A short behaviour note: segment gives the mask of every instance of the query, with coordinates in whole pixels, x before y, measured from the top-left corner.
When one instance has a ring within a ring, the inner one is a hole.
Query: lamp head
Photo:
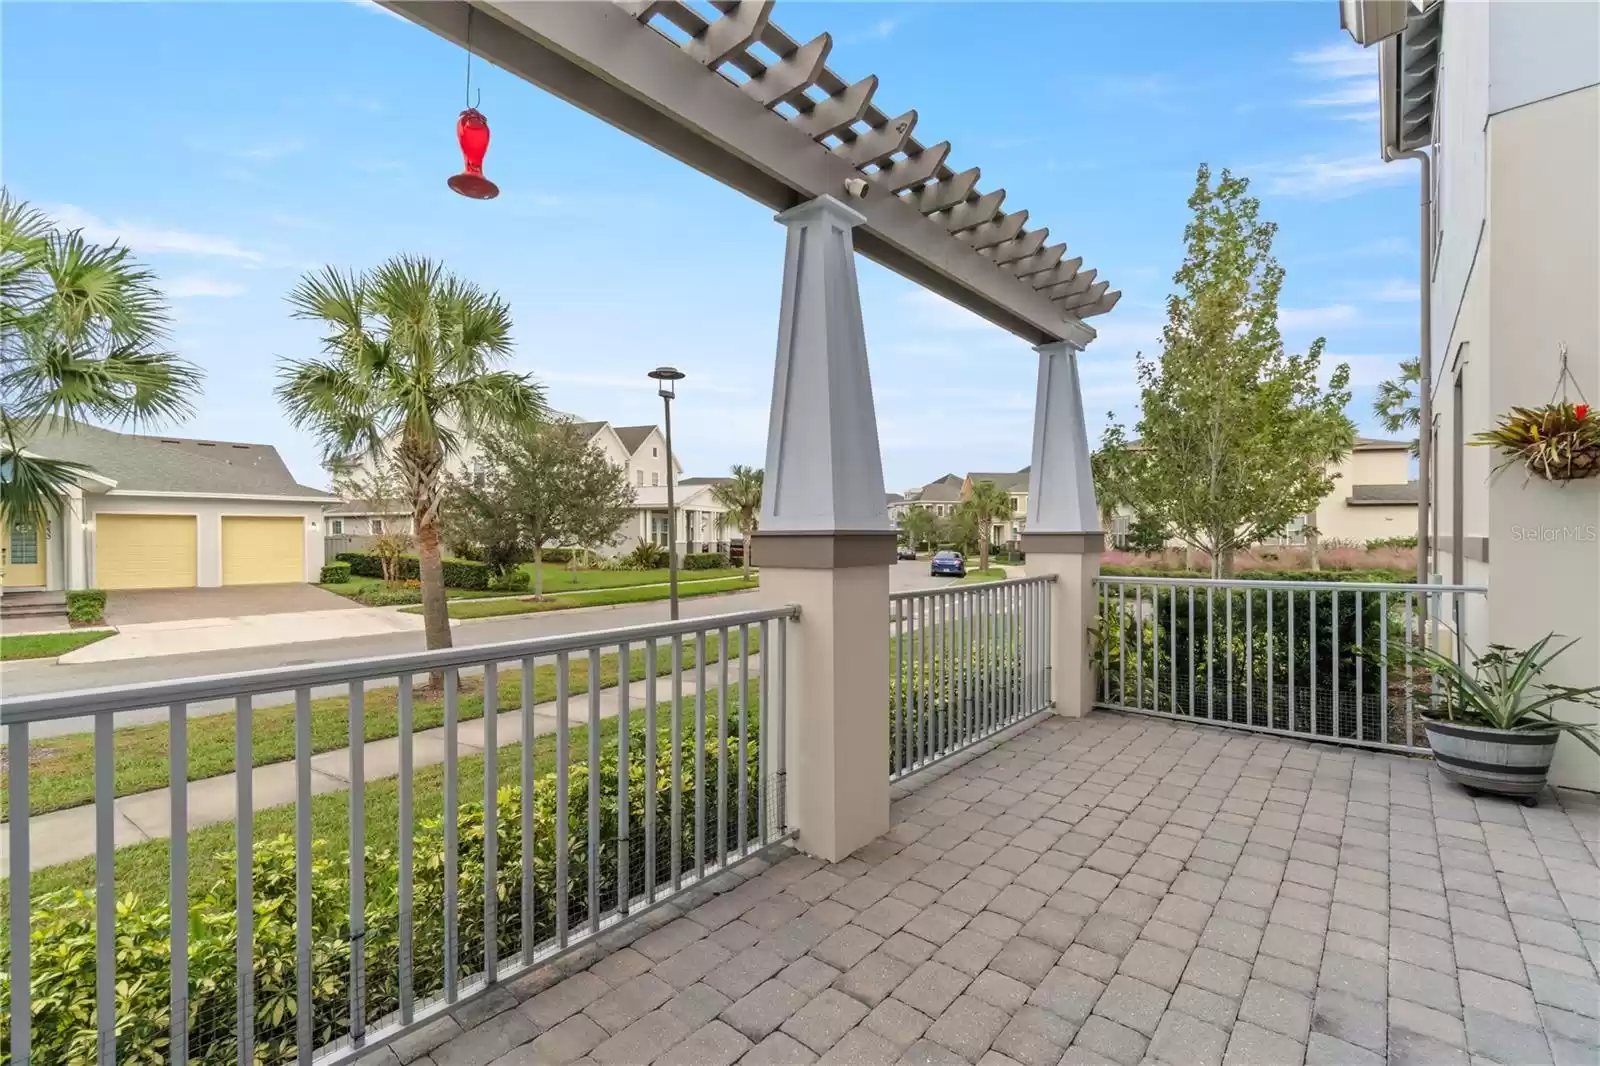
[[[677,381],[682,379],[687,375],[672,366],[661,366],[649,372],[647,376],[658,382],[658,394],[666,399],[675,398],[675,386]]]

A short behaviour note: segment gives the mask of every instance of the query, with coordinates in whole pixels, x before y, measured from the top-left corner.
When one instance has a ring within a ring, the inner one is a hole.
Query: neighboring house
[[[923,506],[939,517],[950,517],[962,498],[963,479],[952,473],[939,478],[920,487],[908,489],[897,501],[891,493],[886,505],[891,521],[897,521],[902,513],[914,506]]]
[[[967,475],[962,486],[962,499],[971,493],[973,485],[986,481],[992,482],[1010,497],[1010,515],[992,524],[990,531],[990,544],[1014,546],[1020,544],[1020,536],[1026,527],[1028,492],[1028,483],[1031,465],[1014,472],[974,472]]]
[[[681,552],[727,550],[729,540],[741,540],[739,531],[724,521],[725,508],[713,498],[710,487],[723,478],[681,478],[682,466],[675,455],[669,468],[664,434],[652,425],[615,427],[606,421],[573,421],[576,428],[615,465],[623,468],[635,495],[634,511],[619,529],[613,544],[590,546],[603,555],[626,554],[644,540],[668,545],[667,481],[671,478],[676,489],[677,537]],[[383,533],[411,532],[410,508],[399,500],[351,500],[346,500],[328,514],[338,528],[330,528],[330,537],[356,539],[336,550],[370,547],[371,540]],[[446,460],[446,473],[462,477],[480,468],[483,461],[482,449],[469,439],[459,453]],[[356,482],[370,480],[374,467],[370,458],[364,456],[349,465]]]
[[[1600,616],[1594,593],[1600,586],[1600,508],[1595,481],[1553,485],[1515,468],[1490,476],[1499,459],[1493,450],[1467,444],[1513,406],[1536,407],[1558,395],[1563,357],[1578,390],[1600,402],[1600,326],[1595,297],[1600,287],[1600,6],[1594,3],[1490,3],[1345,0],[1340,20],[1361,45],[1377,45],[1379,148],[1372,160],[1422,150],[1431,158],[1431,187],[1422,195],[1433,257],[1423,296],[1429,304],[1432,393],[1430,522],[1431,566],[1446,582],[1488,584],[1494,610],[1480,597],[1469,597],[1468,640],[1479,651],[1494,643],[1524,648],[1552,631],[1579,645],[1550,667],[1548,681],[1578,687],[1600,683]],[[1593,756],[1564,740],[1554,756],[1553,783],[1593,788]],[[1394,234],[1409,241],[1420,226],[1409,221]]]
[[[332,494],[297,483],[275,448],[268,445],[115,432],[84,425],[66,427],[56,423],[30,439],[25,447],[30,454],[77,463],[85,467],[43,530],[31,522],[9,519],[0,535],[4,558],[0,580],[6,590],[87,588],[126,589],[315,582],[323,562],[323,510],[338,500]]]
[[[886,495],[886,509],[890,523],[897,525],[901,517],[911,505],[904,494],[889,492]]]

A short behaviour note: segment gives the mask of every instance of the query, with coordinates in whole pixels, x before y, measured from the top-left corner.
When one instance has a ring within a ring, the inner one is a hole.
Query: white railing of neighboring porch
[[[112,1064],[132,1054],[118,1021],[173,1063],[343,1062],[408,1032],[514,974],[542,964],[794,834],[785,817],[785,664],[793,607],[524,641],[19,699],[3,706],[10,810],[8,1003],[10,1061],[17,1066],[62,1061],[62,1027],[73,1027],[71,1057]],[[190,921],[172,922],[164,967],[169,1013],[117,1018],[127,973],[119,973],[114,760],[119,713],[167,707],[172,827],[168,899],[144,901],[169,913],[192,914],[187,804],[188,705],[223,699],[235,700],[236,810],[252,811],[252,711],[257,697],[293,692],[296,794],[293,839],[257,841],[251,817],[236,818],[229,907],[194,927],[197,938],[238,931],[230,947],[191,953]],[[83,998],[73,1014],[32,1000],[34,954],[56,959],[58,946],[31,938],[30,926],[48,915],[30,895],[28,756],[31,724],[80,716],[94,719],[95,892],[84,916]],[[346,841],[313,841],[313,785],[313,689],[347,685],[348,773]],[[368,816],[364,706],[381,688],[396,704],[399,755],[394,821],[380,832]],[[413,712],[424,696],[442,701],[444,753],[439,777],[414,775]],[[482,719],[482,754],[462,756],[459,741],[463,702],[493,693]],[[635,653],[646,679],[642,698],[629,693]],[[516,735],[499,736],[496,722],[513,711]],[[610,654],[621,685],[602,689]],[[287,886],[281,899],[260,896],[270,882]],[[393,850],[366,846],[393,830]],[[417,819],[418,807],[440,811],[438,820]],[[553,686],[553,700],[541,706],[535,692]],[[430,675],[443,681],[438,693],[422,687]]]
[[[1408,751],[1427,750],[1416,686],[1433,684],[1414,651],[1424,645],[1461,661],[1469,645],[1469,621],[1488,592],[1484,586],[1321,581],[1254,581],[1108,576],[1097,577],[1098,605],[1093,659],[1099,675],[1095,686],[1097,706],[1200,720],[1221,725],[1355,745]]]

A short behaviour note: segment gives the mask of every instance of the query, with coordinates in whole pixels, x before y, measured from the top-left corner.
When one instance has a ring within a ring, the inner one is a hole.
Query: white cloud
[[[893,17],[884,17],[845,38],[845,43],[856,43],[875,40],[884,40],[893,35],[904,22],[903,18]]]
[[[1325,351],[1322,357],[1319,376],[1322,383],[1326,383],[1334,368],[1344,363],[1350,367],[1349,387],[1358,390],[1373,387],[1398,375],[1400,362],[1413,356],[1382,354],[1338,354]]]
[[[543,382],[611,390],[617,389],[656,392],[657,386],[655,382],[645,377],[642,373],[636,376],[587,373],[558,370],[536,370],[532,371],[536,380]],[[681,392],[695,390],[707,393],[730,395],[748,395],[751,390],[744,386],[696,378],[679,386]]]
[[[1247,169],[1265,178],[1267,192],[1279,195],[1317,199],[1335,199],[1356,195],[1371,186],[1391,184],[1414,180],[1414,168],[1385,163],[1375,153],[1337,158],[1306,156],[1293,160],[1258,165]]]
[[[1378,66],[1378,49],[1365,49],[1346,39],[1337,43],[1313,50],[1296,52],[1291,59],[1299,68],[1310,76],[1322,80],[1337,80],[1364,77],[1376,78]]]
[[[199,275],[192,275],[176,278],[161,285],[169,297],[181,299],[196,297],[231,297],[241,295],[246,291],[245,287],[239,284]]]
[[[1420,286],[1415,280],[1409,281],[1390,279],[1370,290],[1367,294],[1370,299],[1380,302],[1394,303],[1417,302]]]
[[[1292,60],[1298,70],[1309,79],[1329,84],[1326,92],[1297,101],[1301,106],[1323,110],[1329,118],[1340,121],[1375,121],[1377,116],[1378,90],[1376,49],[1363,49],[1348,41],[1313,50],[1294,53]]]
[[[1281,331],[1298,330],[1319,330],[1337,326],[1350,326],[1360,321],[1360,315],[1356,307],[1350,304],[1337,304],[1320,307],[1300,308],[1279,308],[1279,327]]]
[[[118,242],[138,252],[150,254],[178,254],[233,259],[256,263],[264,261],[262,254],[244,248],[230,238],[181,230],[162,228],[124,220],[106,221],[75,205],[65,204],[47,210],[63,228],[81,230],[88,241],[105,244]]]

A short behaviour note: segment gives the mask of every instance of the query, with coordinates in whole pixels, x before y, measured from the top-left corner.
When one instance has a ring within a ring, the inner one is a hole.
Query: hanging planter
[[[1536,408],[1515,407],[1501,417],[1493,430],[1475,435],[1472,445],[1497,447],[1506,459],[1496,471],[1520,461],[1531,475],[1553,482],[1567,482],[1600,476],[1600,413],[1590,409],[1568,367],[1567,353],[1564,345],[1560,349],[1561,375],[1557,388],[1559,398]],[[1567,401],[1566,387],[1569,382],[1578,393],[1580,403]]]

